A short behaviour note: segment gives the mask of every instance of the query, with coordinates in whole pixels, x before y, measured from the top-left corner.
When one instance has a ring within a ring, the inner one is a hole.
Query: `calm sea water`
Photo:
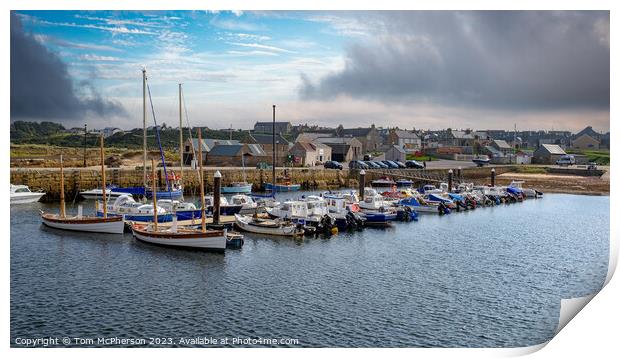
[[[115,337],[134,338],[171,337],[178,344],[178,338],[202,337],[231,338],[297,338],[299,346],[388,347],[508,347],[533,345],[552,338],[559,317],[560,299],[590,294],[600,289],[606,276],[609,252],[609,197],[547,194],[544,199],[444,216],[422,216],[417,223],[397,223],[391,228],[339,234],[330,238],[307,238],[301,241],[247,235],[243,249],[222,254],[170,249],[139,243],[129,234],[115,236],[65,232],[43,227],[37,214],[40,208],[55,208],[41,203],[11,206],[11,345],[18,338],[55,337]]]

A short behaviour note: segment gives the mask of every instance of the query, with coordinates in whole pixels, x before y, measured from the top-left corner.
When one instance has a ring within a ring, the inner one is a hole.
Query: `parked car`
[[[587,170],[597,170],[597,163],[595,162],[590,162],[589,164],[588,162]]]
[[[383,160],[382,162],[388,166],[389,168],[394,169],[399,169],[399,165],[394,162],[389,160]]]
[[[376,163],[372,161],[364,161],[365,164],[369,166],[369,169],[380,169],[383,168]]]
[[[575,163],[575,157],[572,155],[564,155],[561,157],[556,162],[556,164],[562,166],[566,165],[567,166],[574,165]]]
[[[389,167],[389,166],[380,161],[373,161],[373,163],[377,164],[380,168],[384,169],[388,169]]]
[[[343,165],[340,163],[336,161],[330,160],[332,161],[326,161],[324,164],[324,168],[329,169],[336,169],[341,170],[343,169]]]
[[[407,168],[407,166],[403,163],[399,161],[394,162],[400,167],[398,168]]]
[[[424,165],[414,160],[409,160],[405,163],[407,167],[408,168],[419,169],[423,169],[424,167]]]
[[[363,161],[357,160],[353,160],[349,162],[349,169],[369,169],[369,166],[365,163]]]

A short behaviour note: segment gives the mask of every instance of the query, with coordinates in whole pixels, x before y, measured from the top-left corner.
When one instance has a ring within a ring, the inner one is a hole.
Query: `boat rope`
[[[151,109],[155,126],[156,131],[156,135],[163,166],[165,179],[166,179],[166,186],[171,200],[172,198],[171,190],[169,182],[163,149],[161,144],[159,127],[157,124],[154,108],[151,95],[150,87],[147,80],[147,88],[149,99]],[[157,188],[154,189],[157,190]]]

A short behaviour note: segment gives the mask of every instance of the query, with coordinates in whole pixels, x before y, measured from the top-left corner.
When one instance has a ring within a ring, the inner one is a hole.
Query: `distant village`
[[[293,125],[289,122],[275,122],[275,149],[278,165],[309,167],[332,161],[345,163],[370,157],[380,160],[404,161],[412,157],[425,157],[469,161],[479,155],[487,155],[493,164],[552,164],[568,151],[608,150],[610,145],[610,133],[597,133],[590,125],[577,133],[566,131],[522,131],[461,129],[423,130],[376,127],[345,128],[341,125],[336,128],[302,125]],[[273,122],[256,122],[253,129],[248,132],[245,140],[224,139],[202,138],[203,164],[214,166],[253,166],[272,162],[273,140],[272,136]],[[184,164],[191,164],[199,144],[197,138],[187,138],[189,132],[184,129]],[[123,132],[118,128],[104,128],[90,132],[103,133],[105,138]],[[575,154],[577,164],[587,162],[586,155]],[[66,131],[76,134],[84,133],[84,128],[73,128]],[[178,132],[178,128],[166,127],[161,130],[174,130]],[[223,133],[241,130],[223,129]]]

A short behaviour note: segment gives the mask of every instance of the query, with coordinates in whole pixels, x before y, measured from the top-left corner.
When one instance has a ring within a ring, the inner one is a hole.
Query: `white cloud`
[[[64,47],[82,49],[86,49],[108,51],[114,51],[118,52],[123,50],[118,48],[110,46],[85,43],[81,43],[68,41],[62,39],[47,35],[41,34],[35,34],[34,37],[37,41],[45,45],[49,43],[59,46]]]
[[[111,33],[130,34],[156,35],[158,33],[150,31],[134,28],[128,28],[124,26],[105,26],[90,24],[81,24],[65,22],[53,22],[45,20],[39,20],[38,22],[42,24],[53,26],[71,27],[78,28],[83,28],[94,29],[111,32]]]
[[[234,31],[246,31],[253,32],[263,30],[264,26],[245,21],[236,20],[232,19],[223,19],[216,16],[210,22],[211,25],[220,28],[227,30]]]
[[[228,42],[228,44],[245,47],[257,48],[259,49],[272,51],[286,53],[294,53],[296,52],[285,49],[273,46],[266,45],[254,43],[246,43]]]
[[[103,56],[92,54],[86,54],[80,56],[80,59],[88,61],[121,61],[121,59],[117,57],[107,56]]]

